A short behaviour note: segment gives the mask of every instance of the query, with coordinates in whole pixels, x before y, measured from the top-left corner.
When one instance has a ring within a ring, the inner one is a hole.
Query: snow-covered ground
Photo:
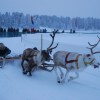
[[[5,64],[4,68],[0,69],[0,100],[100,100],[100,68],[95,69],[92,67],[91,66],[82,72],[80,72],[80,75],[78,79],[68,82],[67,81],[63,84],[61,84],[57,83],[56,76],[54,72],[55,71],[49,72],[47,72],[42,70],[34,71],[36,72],[32,73],[32,77],[27,76],[22,74],[22,70],[21,68],[20,61],[13,61],[15,62],[10,62]],[[71,34],[67,34],[63,33],[65,34],[57,34],[55,38],[55,42],[54,44],[55,46],[58,41],[59,43],[58,47],[54,50],[53,51],[52,56],[56,51],[61,50],[63,50],[82,53],[87,53],[91,52],[85,47],[88,47],[88,42],[90,42],[93,44],[97,42],[98,40],[97,35],[93,34]],[[23,35],[21,39],[21,37],[13,38],[0,38],[0,42],[2,42],[8,47],[12,50],[12,55],[15,54],[22,54],[23,50],[29,47],[33,48],[35,46],[40,49],[41,48],[40,44],[41,40],[41,34],[35,34],[31,35]],[[49,34],[43,34],[43,49],[46,49],[49,45],[51,42],[51,36],[50,38]],[[100,44],[96,47],[95,51],[100,51]],[[95,56],[98,61],[100,61],[100,54],[96,55]],[[69,73],[72,74],[74,73]]]

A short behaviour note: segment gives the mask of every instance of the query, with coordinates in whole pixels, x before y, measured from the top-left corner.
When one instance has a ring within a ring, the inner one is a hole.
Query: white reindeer
[[[72,52],[62,51],[57,51],[53,56],[54,66],[54,70],[56,74],[58,83],[64,82],[66,78],[66,76],[68,81],[75,79],[79,77],[79,73],[78,72],[83,70],[89,66],[90,65],[95,67],[93,68],[95,68],[99,67],[100,63],[98,63],[93,54],[100,53],[100,52],[93,52],[93,48],[95,48],[98,44],[100,42],[100,38],[98,36],[99,40],[96,44],[92,45],[88,42],[88,44],[92,47],[87,49],[90,49],[91,53],[92,54],[81,54]],[[74,77],[70,76],[68,79],[68,75],[70,71],[71,72],[71,71],[75,72],[76,76]],[[61,68],[61,67],[65,69],[66,69],[66,72],[64,76],[64,74]],[[60,77],[57,71],[57,67],[58,68],[60,72]]]

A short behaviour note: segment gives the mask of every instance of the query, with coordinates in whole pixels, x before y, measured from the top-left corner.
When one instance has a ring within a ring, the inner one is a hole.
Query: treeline
[[[100,19],[89,17],[90,18],[85,18],[75,17],[77,18],[64,17],[50,16],[44,15],[38,16],[40,15],[28,15],[30,14],[25,15],[22,13],[17,12],[13,12],[12,14],[8,12],[7,12],[4,14],[0,13],[0,28],[12,28],[12,27],[16,29],[21,28],[30,28],[30,29],[32,28],[39,29],[39,27],[46,27],[56,29],[60,29],[64,30],[68,29],[71,30],[69,29],[80,30],[100,30]]]
[[[19,33],[19,32],[24,33],[47,33],[46,27],[45,29],[39,29],[41,30],[32,28],[31,29],[29,28],[23,28],[20,32],[18,27],[17,29],[11,27],[11,28],[6,29],[1,27],[0,28],[0,33],[5,33],[3,32],[12,33],[16,33],[14,32]]]

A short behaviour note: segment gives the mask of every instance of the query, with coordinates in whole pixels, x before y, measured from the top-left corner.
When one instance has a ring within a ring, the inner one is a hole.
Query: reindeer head
[[[94,66],[94,68],[96,68],[100,66],[100,63],[95,59],[94,54],[100,53],[100,51],[96,52],[93,52],[93,49],[99,44],[100,40],[100,38],[97,36],[99,40],[98,41],[97,43],[93,45],[88,42],[88,44],[91,46],[87,48],[90,49],[91,54],[87,54],[85,60],[86,58],[86,62],[89,62],[89,64]]]
[[[90,54],[86,54],[84,57],[84,61],[85,65],[91,65],[95,67],[93,68],[98,68],[100,66],[100,62],[99,64],[98,61],[95,59],[94,55]]]
[[[54,41],[55,35],[57,31],[54,31],[52,35],[51,33],[50,35],[52,39],[52,42],[51,43],[47,49],[48,50],[42,50],[42,54],[46,61],[50,61],[51,59],[50,53],[51,54],[53,49],[57,48],[58,44],[57,42],[57,45],[54,47],[50,47],[53,45]]]
[[[43,56],[46,61],[50,61],[51,60],[51,56],[50,56],[48,51],[46,50],[42,50],[42,52],[41,52]]]
[[[0,43],[0,56],[4,57],[4,58],[9,54],[11,53],[11,50],[2,43]]]

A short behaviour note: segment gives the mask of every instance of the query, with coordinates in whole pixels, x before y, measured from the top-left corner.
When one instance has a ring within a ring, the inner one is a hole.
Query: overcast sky
[[[23,12],[25,14],[29,14],[34,15],[38,14],[39,15],[51,15],[62,16],[67,17],[65,16],[74,17],[91,17],[100,18],[100,0],[0,0],[0,11],[1,13],[10,12]]]

